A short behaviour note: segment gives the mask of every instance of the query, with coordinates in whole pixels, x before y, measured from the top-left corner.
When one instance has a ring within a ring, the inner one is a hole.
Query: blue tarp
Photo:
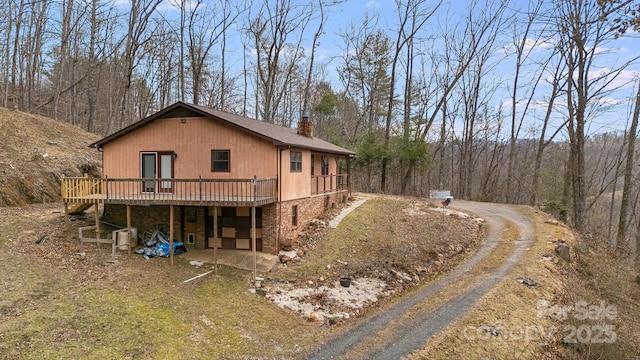
[[[134,251],[135,253],[143,255],[147,259],[151,257],[169,257],[170,253],[170,247],[167,235],[160,230],[156,230],[152,235],[142,241],[146,247]],[[173,241],[173,251],[174,255],[177,255],[187,251],[187,250],[183,242],[177,242]]]

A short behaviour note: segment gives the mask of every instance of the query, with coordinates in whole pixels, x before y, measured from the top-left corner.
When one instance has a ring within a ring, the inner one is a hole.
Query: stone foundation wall
[[[280,231],[280,239],[295,238],[299,232],[303,230],[309,222],[320,215],[325,211],[333,207],[340,206],[347,201],[347,191],[318,195],[307,198],[294,200],[282,203],[282,211],[281,215],[282,221]],[[294,206],[297,206],[297,225],[294,225],[292,221]]]

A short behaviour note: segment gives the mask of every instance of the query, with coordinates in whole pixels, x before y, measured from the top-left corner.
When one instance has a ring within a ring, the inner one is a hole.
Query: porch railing
[[[325,193],[339,191],[348,189],[348,174],[340,174],[336,175],[320,175],[312,176],[311,181],[311,191],[312,195]]]
[[[277,178],[229,179],[172,179],[144,178],[140,179],[68,177],[62,179],[61,187],[63,200],[68,203],[102,203],[151,205],[158,204],[193,205],[261,206],[277,201]]]

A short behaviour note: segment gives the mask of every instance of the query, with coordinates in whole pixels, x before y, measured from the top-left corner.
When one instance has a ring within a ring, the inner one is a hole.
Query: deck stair
[[[68,182],[62,181],[62,186],[61,190],[63,199],[78,198],[84,198],[94,194],[100,194],[102,188],[101,181],[76,181]],[[69,205],[68,213],[74,215],[80,214],[94,205],[95,202],[80,201],[82,202],[70,202]],[[84,173],[83,178],[88,180],[88,175]]]
[[[71,215],[75,215],[80,214],[94,205],[93,203],[72,203],[70,207],[69,208],[69,214]]]

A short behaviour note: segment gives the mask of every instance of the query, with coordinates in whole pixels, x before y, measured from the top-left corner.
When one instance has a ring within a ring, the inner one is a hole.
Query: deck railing
[[[348,174],[340,174],[336,175],[320,175],[312,176],[311,181],[311,191],[312,195],[319,194],[344,190],[348,189]]]
[[[123,179],[75,177],[71,178],[63,178],[61,187],[63,200],[68,203],[101,203],[124,204],[153,205],[158,204],[197,205],[258,206],[272,203],[277,201],[277,178],[229,179],[163,179],[153,178]]]

